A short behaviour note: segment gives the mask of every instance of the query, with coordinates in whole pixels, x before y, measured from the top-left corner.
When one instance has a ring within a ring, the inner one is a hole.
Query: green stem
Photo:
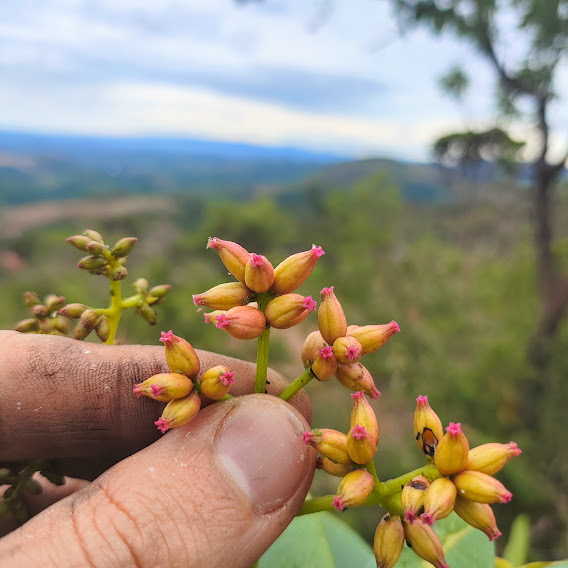
[[[378,494],[381,501],[385,498],[389,497],[401,491],[403,485],[405,485],[415,477],[421,475],[432,481],[437,478],[441,477],[441,475],[437,470],[434,464],[428,464],[420,468],[419,468],[393,479],[380,483],[378,490]]]
[[[267,327],[258,339],[256,373],[254,393],[266,393],[268,358],[270,335],[270,327]]]
[[[307,367],[302,374],[293,381],[285,390],[280,393],[279,398],[287,401],[300,390],[306,386],[315,376],[309,367]]]
[[[115,339],[117,330],[119,325],[122,313],[124,309],[122,298],[121,281],[111,281],[110,283],[111,295],[111,305],[107,312],[107,316],[109,321],[110,331],[106,344],[113,344]]]

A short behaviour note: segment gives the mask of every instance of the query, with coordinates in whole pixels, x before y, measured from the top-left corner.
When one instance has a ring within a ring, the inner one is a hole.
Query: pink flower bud
[[[154,423],[163,434],[169,429],[182,426],[190,422],[199,412],[201,405],[201,397],[194,391],[184,398],[171,400],[166,406],[160,418]]]
[[[425,491],[427,490],[430,485],[430,481],[422,476],[416,476],[402,488],[401,497],[401,503],[404,513],[404,520],[412,524],[416,519],[423,507]]]
[[[374,552],[377,564],[377,568],[393,568],[399,559],[404,543],[404,530],[400,518],[387,513],[381,520],[376,529],[374,540]]]
[[[340,363],[346,364],[357,363],[360,359],[362,355],[362,347],[358,340],[353,337],[346,336],[344,337],[340,337],[336,339],[333,345],[333,351],[335,356]]]
[[[142,396],[146,396],[155,400],[166,402],[175,399],[179,399],[188,395],[193,390],[193,383],[187,376],[177,373],[159,373],[134,386],[133,391],[138,397]]]
[[[488,443],[469,450],[467,463],[464,469],[469,470],[480,471],[489,475],[493,475],[502,469],[505,464],[513,457],[518,456],[521,452],[516,443],[512,441],[508,444]]]
[[[347,331],[347,327],[346,318],[342,307],[339,301],[335,296],[333,286],[322,289],[321,294],[322,300],[318,312],[318,319],[319,329],[324,339],[328,344],[333,345],[335,340],[346,335]]]
[[[274,269],[272,265],[265,256],[259,255],[252,253],[245,266],[245,282],[246,286],[255,292],[260,293],[267,291],[274,281]]]
[[[287,258],[276,267],[274,273],[274,281],[272,285],[271,290],[277,294],[286,294],[294,291],[310,276],[318,260],[324,253],[323,249],[313,244],[312,248],[308,251],[297,253]]]
[[[491,542],[503,534],[499,530],[497,526],[494,514],[489,504],[479,503],[462,498],[458,496],[455,501],[454,510],[462,519],[475,528],[479,529],[487,535]]]
[[[464,470],[468,458],[469,448],[468,440],[462,431],[460,423],[450,423],[446,429],[446,433],[440,440],[436,448],[434,455],[434,460],[436,467],[441,474],[445,476],[453,475]]]
[[[237,306],[225,312],[221,311],[213,312],[205,315],[205,319],[206,323],[214,323],[217,328],[222,329],[237,339],[252,339],[261,335],[266,328],[266,319],[263,313],[258,309],[252,306]]]
[[[400,328],[396,322],[392,321],[390,323],[381,325],[369,325],[356,328],[349,332],[349,336],[353,337],[358,340],[362,347],[362,355],[365,355],[378,349],[384,345],[394,333],[400,332]]]
[[[275,298],[268,303],[265,312],[266,320],[270,326],[279,329],[287,329],[298,324],[304,320],[310,313],[316,309],[316,302],[312,300],[311,296],[305,297],[299,294],[289,293]]]
[[[253,298],[253,292],[244,284],[240,282],[232,282],[220,284],[200,294],[193,295],[193,301],[196,306],[203,306],[215,310],[228,310],[236,306],[245,305]]]
[[[349,456],[347,449],[347,435],[336,430],[328,429],[316,429],[304,432],[303,439],[304,443],[313,445],[319,453],[337,463],[354,466],[353,462]]]
[[[420,395],[417,399],[417,404],[414,415],[414,435],[419,448],[426,456],[433,457],[439,441],[443,436],[443,426],[437,414],[433,411],[428,402],[428,397]]]
[[[403,524],[406,540],[411,547],[414,553],[431,564],[436,568],[450,568],[446,562],[441,544],[437,536],[429,525],[421,523],[416,523],[412,524],[405,522]]]
[[[336,510],[341,511],[345,510],[350,507],[354,507],[362,505],[372,492],[374,485],[374,476],[365,469],[358,469],[349,473],[344,477],[339,486],[336,495],[332,501],[332,505]]]
[[[336,373],[336,377],[340,383],[344,385],[347,388],[354,391],[363,391],[372,399],[376,399],[380,394],[374,383],[373,379],[369,371],[360,363],[348,364],[350,365],[339,364]]]
[[[196,377],[200,369],[200,361],[193,347],[184,339],[173,334],[172,330],[161,333],[160,341],[164,342],[166,360],[169,368],[172,373],[181,373],[192,379]]]
[[[338,363],[333,353],[333,349],[329,346],[321,348],[314,356],[311,368],[312,372],[319,381],[325,382],[331,379],[335,374],[338,367]]]
[[[323,339],[319,330],[312,332],[307,336],[305,340],[302,348],[301,357],[302,361],[305,366],[309,366],[313,361],[315,355],[318,351],[324,347],[328,347],[328,345]]]
[[[250,253],[240,245],[234,242],[222,240],[215,237],[208,239],[207,247],[217,250],[223,263],[232,275],[233,274],[240,282],[245,283],[245,267],[250,257]]]
[[[507,490],[499,481],[491,476],[481,472],[475,471],[463,471],[454,477],[453,480],[457,488],[458,495],[468,500],[486,504],[497,503],[506,503],[510,501],[512,497],[512,493]]]
[[[376,452],[379,439],[379,430],[375,414],[369,403],[366,399],[362,390],[351,395],[354,403],[354,407],[351,414],[350,429],[347,438],[347,449],[350,457],[354,462],[362,465],[371,462]]]
[[[455,485],[449,478],[442,477],[433,481],[424,493],[424,512],[421,516],[422,522],[431,526],[435,521],[447,517],[453,510],[457,493]]]
[[[219,365],[206,371],[202,376],[200,380],[200,390],[203,395],[213,400],[219,400],[229,393],[230,387],[234,382],[234,373],[230,372],[225,366]]]

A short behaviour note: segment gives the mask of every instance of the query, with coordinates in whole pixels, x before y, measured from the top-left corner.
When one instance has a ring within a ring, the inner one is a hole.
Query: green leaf
[[[515,519],[512,525],[510,535],[505,550],[502,557],[509,561],[515,566],[520,566],[526,562],[529,547],[530,531],[530,521],[527,515],[518,515]]]
[[[495,560],[494,545],[490,542],[485,534],[469,525],[453,512],[448,518],[435,522],[434,529],[442,544],[445,554],[446,562],[451,566],[467,566],[467,568],[493,568]],[[431,568],[431,565],[414,554],[409,547],[404,548],[396,568]]]
[[[259,568],[327,568],[372,568],[376,565],[372,549],[359,534],[331,513],[323,512],[296,517],[284,532],[261,558]]]

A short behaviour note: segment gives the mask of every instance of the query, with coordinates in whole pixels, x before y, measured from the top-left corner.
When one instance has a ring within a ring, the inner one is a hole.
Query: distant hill
[[[268,147],[256,145],[180,138],[112,138],[46,135],[0,132],[0,205],[11,205],[38,201],[83,198],[95,198],[110,195],[182,193],[219,193],[245,196],[252,193],[260,185],[279,185],[293,183],[315,174],[327,166],[346,159],[330,154],[312,152],[290,147]]]

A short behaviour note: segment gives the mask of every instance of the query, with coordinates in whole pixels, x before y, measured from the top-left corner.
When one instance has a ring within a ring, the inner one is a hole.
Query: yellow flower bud
[[[117,258],[122,257],[128,256],[133,249],[138,239],[134,237],[128,237],[121,239],[116,243],[110,253]]]
[[[320,469],[333,476],[342,478],[350,472],[351,472],[353,468],[353,464],[341,464],[334,461],[324,456],[318,456],[316,463],[316,468]]]
[[[368,325],[355,328],[348,332],[350,336],[358,340],[362,347],[362,356],[372,352],[373,352],[383,346],[393,334],[399,332],[400,328],[396,322],[392,321],[390,323],[379,325]]]
[[[433,457],[439,441],[443,436],[443,426],[438,416],[429,405],[427,396],[419,396],[417,399],[417,404],[414,415],[414,435],[419,448],[426,456]]]
[[[202,376],[200,380],[200,390],[203,395],[213,400],[219,400],[229,393],[230,387],[234,382],[234,373],[230,372],[225,366],[219,365],[207,370]]]
[[[474,502],[490,504],[493,503],[506,503],[510,501],[512,497],[512,493],[507,490],[501,482],[489,475],[478,471],[464,471],[453,477],[459,496]]]
[[[371,462],[376,452],[379,439],[379,430],[375,414],[371,406],[365,397],[362,390],[351,395],[354,402],[354,407],[351,414],[350,430],[347,436],[347,449],[350,457],[354,462],[362,465]]]
[[[228,310],[236,306],[247,304],[253,297],[253,292],[244,284],[240,282],[232,282],[220,284],[200,294],[193,295],[193,301],[196,306],[204,306],[214,310]]]
[[[353,462],[348,453],[347,448],[347,435],[336,430],[330,429],[315,429],[303,433],[303,438],[304,444],[310,444],[315,447],[318,452],[323,456],[328,458],[337,463],[354,466]]]
[[[275,268],[274,275],[274,279],[271,290],[277,294],[286,294],[294,291],[310,276],[318,260],[324,253],[323,249],[313,244],[312,248],[308,251],[297,253],[288,257]]]
[[[275,298],[269,302],[265,310],[265,315],[267,323],[272,327],[279,329],[287,329],[298,324],[304,320],[310,313],[316,309],[316,303],[311,296],[305,297],[299,294],[293,293],[289,293]]]
[[[165,332],[161,332],[160,341],[164,343],[166,360],[169,368],[172,373],[181,373],[192,379],[198,375],[200,368],[200,361],[192,345],[184,339],[173,334],[172,330]]]
[[[489,504],[475,502],[458,496],[455,501],[454,510],[456,514],[469,524],[485,533],[491,542],[503,534],[499,530],[497,526],[494,514]]]
[[[426,491],[430,485],[430,481],[426,478],[422,476],[416,476],[402,488],[401,497],[401,505],[405,514],[404,520],[412,524],[420,513],[423,507],[424,501],[424,496]]]
[[[377,564],[377,568],[393,568],[400,557],[404,543],[404,530],[400,518],[387,513],[381,520],[376,529],[374,540],[374,552]]]
[[[436,467],[441,474],[445,476],[453,475],[464,470],[468,458],[469,446],[467,439],[461,429],[461,423],[450,423],[446,429],[446,433],[439,441],[434,454],[434,460]]]
[[[301,354],[301,358],[304,366],[309,366],[313,362],[315,354],[324,347],[328,347],[328,344],[324,340],[319,330],[317,330],[310,333],[306,338],[303,345]]]
[[[188,423],[198,414],[201,404],[201,397],[194,391],[184,398],[171,400],[166,406],[160,418],[155,423],[159,430],[164,433],[169,429],[182,426]]]
[[[508,444],[490,443],[473,448],[469,451],[467,463],[464,469],[483,472],[489,475],[493,475],[502,469],[505,464],[513,457],[518,456],[521,452],[516,443],[512,441]]]
[[[326,346],[315,353],[311,367],[312,372],[319,381],[325,382],[331,379],[336,373],[338,366],[337,360],[334,358],[332,347]]]
[[[421,523],[415,523],[411,524],[406,522],[403,524],[405,536],[407,542],[415,553],[420,557],[430,563],[436,568],[450,568],[446,562],[441,544],[437,536],[429,525]]]
[[[380,394],[369,371],[361,363],[347,364],[339,364],[336,373],[336,377],[340,383],[350,390],[357,391],[363,390],[371,399],[377,399]]]
[[[453,510],[457,492],[455,485],[449,478],[442,477],[433,481],[424,493],[424,512],[421,516],[422,522],[431,526],[435,521],[447,517]]]
[[[318,319],[319,329],[325,341],[331,345],[340,337],[345,336],[347,332],[347,327],[346,318],[342,307],[334,292],[334,287],[322,288],[321,295],[322,300],[318,311]]]
[[[272,265],[265,256],[259,255],[252,253],[245,266],[245,282],[246,286],[255,292],[260,293],[267,291],[274,281],[274,269]]]
[[[187,396],[193,390],[193,383],[187,376],[177,373],[159,373],[134,386],[133,391],[138,397],[142,396],[146,396],[155,400],[166,402],[175,399],[180,399]]]
[[[340,337],[333,342],[333,352],[338,362],[345,364],[357,363],[360,359],[362,355],[362,347],[358,340],[353,337],[346,336]]]
[[[223,263],[230,273],[234,275],[240,282],[245,283],[245,267],[250,258],[250,253],[240,245],[234,242],[222,240],[216,237],[208,239],[207,247],[217,250]]]
[[[362,505],[372,492],[374,485],[374,476],[365,469],[358,469],[347,474],[339,484],[336,495],[333,499],[331,505],[338,511],[343,511],[350,507],[354,507]]]

